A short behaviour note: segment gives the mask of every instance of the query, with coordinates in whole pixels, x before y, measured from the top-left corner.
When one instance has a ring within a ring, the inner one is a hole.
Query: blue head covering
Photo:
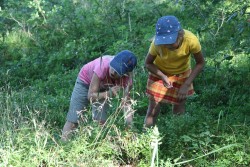
[[[128,72],[134,71],[133,70],[137,64],[137,60],[136,56],[130,51],[128,50],[124,50],[120,52],[119,52],[110,63],[110,66],[121,76],[127,73]]]
[[[168,44],[172,44],[176,42],[178,35],[178,31],[181,30],[181,26],[179,21],[178,20],[175,16],[164,16],[160,18],[159,18],[156,24],[156,30],[155,41],[155,45]]]

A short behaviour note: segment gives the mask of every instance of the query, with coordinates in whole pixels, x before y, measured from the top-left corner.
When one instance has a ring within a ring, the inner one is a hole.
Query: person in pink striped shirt
[[[124,50],[113,56],[108,55],[102,56],[86,64],[82,67],[78,75],[71,97],[69,109],[67,116],[67,120],[63,128],[62,136],[62,140],[66,141],[69,137],[69,134],[77,128],[79,122],[82,115],[84,111],[87,111],[89,104],[91,104],[92,112],[92,116],[93,120],[97,121],[102,125],[106,123],[107,117],[107,112],[109,108],[110,100],[111,98],[123,94],[122,101],[122,105],[124,110],[125,116],[125,121],[128,127],[132,124],[133,114],[129,100],[130,100],[129,93],[132,87],[132,70],[136,67],[137,63],[137,58],[130,50]]]

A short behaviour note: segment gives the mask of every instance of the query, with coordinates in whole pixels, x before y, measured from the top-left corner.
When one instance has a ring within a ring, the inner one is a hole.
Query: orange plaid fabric
[[[173,87],[172,88],[168,88],[164,87],[163,82],[162,80],[155,75],[151,73],[149,73],[149,75],[147,83],[147,88],[146,93],[149,98],[157,102],[161,102],[175,104],[179,104],[177,96],[179,90],[181,86],[185,81],[187,79],[191,72],[191,70],[189,70],[185,72],[177,75],[168,76],[168,79],[173,83]],[[193,84],[190,85],[187,96],[190,96],[194,94]]]

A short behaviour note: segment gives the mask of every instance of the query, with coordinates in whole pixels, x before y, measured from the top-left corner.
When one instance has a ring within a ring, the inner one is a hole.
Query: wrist
[[[162,78],[160,79],[164,80],[169,77],[166,76],[168,75],[163,74],[159,76]]]

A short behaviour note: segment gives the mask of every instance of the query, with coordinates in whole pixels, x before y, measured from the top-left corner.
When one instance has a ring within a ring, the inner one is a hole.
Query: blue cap
[[[133,70],[137,64],[137,60],[136,56],[130,51],[128,50],[124,50],[120,52],[119,52],[110,63],[110,66],[121,76],[127,73],[128,72],[134,71]]]
[[[164,16],[160,18],[159,18],[156,25],[156,32],[155,41],[155,45],[168,44],[172,44],[176,42],[178,35],[178,31],[181,30],[181,26],[179,21],[178,20],[175,16]]]

